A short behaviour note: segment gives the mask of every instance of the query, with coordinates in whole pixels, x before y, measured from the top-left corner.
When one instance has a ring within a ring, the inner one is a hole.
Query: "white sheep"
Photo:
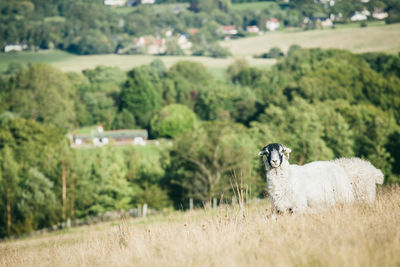
[[[309,163],[302,166],[294,165],[290,165],[288,161],[289,157],[290,149],[281,144],[274,143],[265,147],[259,152],[260,160],[265,163],[267,180],[268,190],[273,208],[279,212],[304,212],[327,206],[333,205],[337,203],[346,203],[354,201],[353,189],[349,178],[342,167],[331,162],[325,162],[321,161]],[[266,155],[265,161],[262,160],[264,155]]]
[[[350,179],[352,183],[355,196],[357,200],[372,203],[375,201],[376,195],[376,184],[383,184],[384,180],[384,176],[381,170],[374,167],[370,162],[355,157],[353,158],[342,158],[331,161],[336,164],[337,164],[343,168]]]

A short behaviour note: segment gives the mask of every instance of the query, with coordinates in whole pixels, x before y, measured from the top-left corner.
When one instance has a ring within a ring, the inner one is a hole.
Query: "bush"
[[[221,47],[221,46],[216,43],[212,44],[204,45],[199,45],[195,46],[192,50],[192,55],[197,56],[205,56],[217,58],[226,58],[232,55],[230,51],[226,48]]]

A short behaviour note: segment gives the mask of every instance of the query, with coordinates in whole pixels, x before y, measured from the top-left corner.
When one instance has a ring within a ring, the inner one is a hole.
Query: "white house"
[[[381,8],[374,8],[374,11],[372,15],[375,19],[381,20],[386,18],[388,17],[388,13],[386,12]]]
[[[103,146],[108,144],[121,145],[146,145],[148,141],[148,134],[146,130],[137,129],[133,130],[120,130],[97,132],[93,132],[89,134],[71,134],[69,135],[71,147],[75,148],[86,147],[96,147]]]
[[[232,25],[225,25],[227,26],[222,26],[221,29],[222,33],[226,35],[236,35],[238,32],[236,28],[236,26]]]
[[[154,0],[141,0],[141,4],[155,4],[156,1]]]
[[[372,14],[367,10],[365,8],[364,10],[360,12],[358,11],[355,12],[353,16],[350,17],[350,20],[353,21],[364,21],[368,19],[366,18]]]
[[[166,42],[165,38],[156,38],[152,36],[145,36],[147,37],[142,37],[136,38],[135,45],[136,43],[136,48],[144,53],[155,55],[158,54],[162,54],[166,52]]]
[[[6,45],[4,48],[4,52],[8,52],[15,51],[19,52],[27,49],[27,45],[26,44],[20,45],[22,44],[9,44],[11,45]]]
[[[329,18],[322,20],[321,18],[321,25],[323,28],[332,27],[333,25],[333,23],[331,19]]]
[[[249,33],[259,33],[260,31],[259,27],[255,25],[251,25],[253,26],[248,26],[246,27],[246,31]]]
[[[367,20],[367,16],[364,14],[360,12],[356,11],[350,18],[351,21],[363,21]]]
[[[326,6],[331,5],[329,6],[334,6],[335,4],[335,0],[317,0],[317,2],[324,4]]]
[[[111,6],[125,6],[127,1],[128,0],[104,0],[104,5]]]
[[[182,34],[180,34],[177,39],[177,42],[180,48],[184,50],[186,49],[190,49],[192,47],[192,43],[189,40],[186,35]]]
[[[278,19],[274,18],[267,20],[266,21],[266,28],[270,31],[274,31],[279,28],[280,28],[280,23]]]

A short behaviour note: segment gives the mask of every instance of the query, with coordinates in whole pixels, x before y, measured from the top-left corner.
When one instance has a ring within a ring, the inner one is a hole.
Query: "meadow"
[[[400,229],[398,223],[400,219],[400,189],[396,187],[384,187],[379,190],[377,201],[373,205],[359,204],[334,207],[319,213],[290,216],[281,214],[276,220],[269,218],[270,210],[267,201],[245,205],[243,209],[236,206],[223,205],[216,209],[201,209],[185,213],[179,212],[142,219],[121,220],[111,223],[83,227],[12,241],[0,242],[0,266],[165,266],[388,266],[400,266]]]
[[[278,47],[285,51],[292,45],[295,44],[305,48],[335,48],[348,50],[355,53],[374,52],[384,52],[394,54],[400,52],[400,24],[385,25],[378,23],[374,23],[367,27],[362,28],[357,24],[352,24],[334,29],[328,29],[292,32],[291,30],[285,31],[270,32],[263,35],[240,39],[221,42],[221,46],[228,48],[236,57],[243,57],[261,54],[267,52],[273,47]],[[359,27],[354,27],[356,25]]]

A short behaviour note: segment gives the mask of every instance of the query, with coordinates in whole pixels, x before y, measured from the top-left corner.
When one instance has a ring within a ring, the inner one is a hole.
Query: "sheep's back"
[[[330,162],[322,161],[318,161],[310,163],[301,166],[291,165],[290,176],[294,179],[293,183],[297,192],[303,192],[307,199],[308,206],[319,206],[325,204],[331,205],[337,202],[351,202],[354,198],[350,181],[344,170],[339,166]]]
[[[375,201],[376,189],[376,184],[382,184],[384,177],[383,173],[378,169],[373,166],[370,162],[355,157],[353,158],[342,158],[334,160],[332,162],[342,167],[345,171],[349,177],[353,185],[354,190],[357,197],[360,200],[371,202]]]

